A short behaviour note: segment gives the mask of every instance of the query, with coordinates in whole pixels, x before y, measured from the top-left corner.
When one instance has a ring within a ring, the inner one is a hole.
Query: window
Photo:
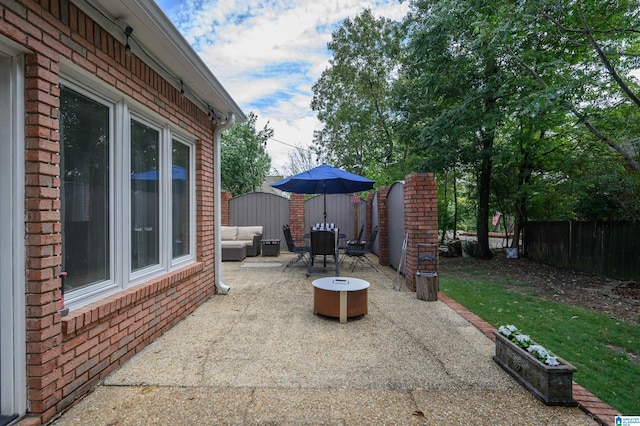
[[[172,197],[173,201],[172,218],[172,232],[173,236],[172,241],[172,258],[175,259],[184,256],[189,255],[191,251],[190,243],[191,227],[191,199],[190,195],[191,181],[190,171],[191,157],[191,151],[190,146],[173,139],[172,144]]]
[[[159,205],[160,201],[159,150],[159,138],[160,132],[150,127],[132,120],[131,125],[131,221],[132,225],[131,244],[131,258],[132,272],[148,266],[159,264],[160,260],[159,255],[160,219]]]
[[[109,154],[110,140],[109,130],[110,108],[78,93],[63,88],[60,99],[61,113],[61,185],[63,236],[63,270],[68,271],[68,277],[65,281],[65,292],[110,280],[110,210],[109,195],[110,189]]]
[[[195,222],[193,168],[195,163],[193,143],[169,128],[158,125],[151,114],[131,110],[126,102],[118,102],[96,94],[82,86],[65,82],[61,89],[61,189],[63,270],[68,273],[64,285],[66,304],[73,309],[139,282],[165,273],[172,268],[195,260],[194,226]]]

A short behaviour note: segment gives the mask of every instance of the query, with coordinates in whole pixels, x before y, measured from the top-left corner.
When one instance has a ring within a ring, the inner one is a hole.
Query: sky
[[[257,131],[267,125],[274,130],[274,137],[267,142],[267,151],[272,159],[272,168],[282,173],[294,146],[308,147],[312,142],[313,132],[322,126],[311,109],[312,87],[328,66],[331,54],[327,47],[332,32],[344,19],[357,16],[364,8],[369,8],[375,16],[400,20],[408,10],[408,1],[389,0],[155,0],[160,7],[182,34],[245,113],[253,112],[258,116]]]

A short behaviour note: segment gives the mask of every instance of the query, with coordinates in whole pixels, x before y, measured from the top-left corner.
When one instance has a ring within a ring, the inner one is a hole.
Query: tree
[[[400,158],[396,149],[396,137],[393,130],[395,120],[392,107],[392,90],[399,66],[401,28],[397,22],[385,18],[375,19],[370,10],[365,10],[353,19],[348,18],[333,32],[331,42],[327,45],[333,55],[330,64],[313,87],[314,96],[311,105],[312,109],[318,112],[318,118],[324,125],[323,129],[315,134],[314,141],[328,162],[349,170],[359,165],[359,172],[375,179],[380,183],[390,182],[403,175],[404,170],[396,171],[396,165]]]
[[[566,208],[561,214],[565,218],[584,217],[585,205],[592,218],[629,218],[630,213],[638,210],[628,204],[638,198],[628,196],[636,178],[620,176],[620,166],[611,153],[616,152],[627,164],[628,169],[638,173],[638,124],[640,103],[632,88],[637,86],[628,74],[638,65],[637,54],[628,52],[637,42],[637,25],[631,17],[639,15],[637,2],[575,2],[539,1],[518,3],[506,30],[513,35],[512,42],[503,46],[505,62],[521,85],[514,95],[507,121],[501,130],[503,137],[503,154],[497,163],[502,175],[501,188],[511,186],[511,194],[501,191],[502,200],[511,198],[515,220],[515,245],[530,213],[529,206],[534,197],[543,198],[551,185],[558,185],[565,199],[552,202],[557,213],[559,202]],[[593,200],[594,190],[584,194],[580,188],[586,187],[579,182],[608,181],[596,203],[579,201]],[[594,163],[601,171],[592,176],[583,175],[583,170],[591,170]],[[602,174],[605,170],[612,174],[603,179]],[[613,206],[618,206],[618,212],[612,212]],[[494,185],[494,191],[498,191],[499,185]]]
[[[638,171],[640,104],[637,81],[629,77],[631,70],[640,66],[637,18],[640,14],[636,1],[495,1],[490,3],[473,0],[415,0],[405,22],[409,47],[397,86],[399,114],[404,125],[398,133],[413,140],[414,163],[419,170],[450,171],[457,165],[475,166],[478,193],[477,232],[482,257],[488,256],[488,216],[490,203],[509,209],[515,218],[515,231],[518,236],[529,217],[531,201],[542,196],[544,185],[560,184],[564,188],[572,178],[587,179],[578,171],[594,159],[594,142],[600,143],[623,158],[629,171]],[[609,202],[600,209],[606,217],[629,217],[635,197],[629,197],[635,178],[618,186],[617,190],[604,191]],[[614,163],[603,165],[602,170],[619,171],[610,155],[596,149],[598,161]],[[574,194],[561,204],[565,209],[580,208],[580,194]],[[563,215],[574,216],[577,211],[564,210]],[[609,210],[615,206],[621,207],[616,215]],[[536,200],[536,206],[548,200]],[[612,193],[618,202],[611,200]]]
[[[536,80],[541,91],[554,93],[556,102],[563,107],[601,143],[618,153],[635,173],[640,174],[640,138],[636,137],[640,129],[640,100],[638,80],[630,73],[640,67],[640,26],[638,22],[640,7],[636,0],[604,1],[597,0],[575,1],[540,0],[536,2],[522,2],[518,10],[519,15],[528,23],[528,28],[534,29],[532,36],[547,49],[552,49],[555,57],[543,62],[537,61],[535,52],[514,46],[512,50],[518,52],[521,67]]]
[[[412,171],[435,171],[447,190],[441,192],[442,224],[457,230],[455,209],[457,189],[447,182],[466,182],[460,187],[474,198],[460,197],[465,208],[476,205],[476,229],[482,257],[490,257],[488,238],[490,212],[498,208],[514,219],[515,242],[528,219],[637,218],[640,210],[637,193],[640,170],[640,87],[637,71],[640,67],[640,6],[633,0],[497,0],[490,2],[475,0],[412,0],[410,13],[401,24],[374,19],[367,11],[337,28],[329,47],[334,54],[330,66],[315,85],[313,106],[326,127],[313,138],[327,160],[342,165],[362,164],[367,175],[383,183]],[[453,212],[448,210],[453,197]]]
[[[221,135],[221,179],[222,187],[234,196],[254,191],[264,180],[271,166],[271,159],[266,151],[266,141],[273,136],[273,129],[269,128],[268,122],[260,132],[256,130],[257,115],[250,111],[245,123],[237,123]]]
[[[472,0],[418,0],[413,2],[406,24],[410,53],[406,55],[401,80],[404,87],[397,92],[411,95],[415,98],[411,103],[399,102],[411,108],[402,112],[410,121],[406,125],[419,136],[414,151],[417,155],[431,159],[431,164],[439,170],[452,169],[458,162],[476,167],[478,196],[477,231],[480,257],[491,258],[488,238],[490,189],[496,131],[504,118],[509,82],[498,45],[502,42],[498,29],[508,16],[509,6],[503,2],[482,3]]]
[[[311,150],[298,145],[296,145],[295,150],[289,152],[288,156],[289,162],[285,167],[284,174],[286,176],[292,176],[320,165],[317,155]]]
[[[452,230],[452,239],[458,239],[458,233],[459,208],[458,199],[458,183],[455,169],[449,171],[445,171],[435,176],[438,183],[438,223],[441,233],[441,244],[446,241],[447,231]]]

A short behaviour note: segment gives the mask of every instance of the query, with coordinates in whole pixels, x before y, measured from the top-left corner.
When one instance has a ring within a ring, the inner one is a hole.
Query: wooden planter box
[[[496,338],[496,354],[493,358],[495,362],[547,405],[568,406],[577,406],[577,402],[572,397],[572,374],[576,371],[575,367],[559,357],[557,358],[561,365],[555,366],[549,366],[541,362],[524,349],[517,346],[497,331],[493,331]]]

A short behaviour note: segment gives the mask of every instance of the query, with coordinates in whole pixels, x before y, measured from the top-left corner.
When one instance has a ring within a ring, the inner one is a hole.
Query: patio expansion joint
[[[614,426],[614,417],[622,414],[602,401],[583,387],[573,381],[573,397],[576,401],[582,410],[601,424]],[[493,341],[495,341],[495,337],[492,332],[497,329],[490,324],[475,314],[453,299],[439,291],[438,294],[438,299],[444,303],[465,319]]]

